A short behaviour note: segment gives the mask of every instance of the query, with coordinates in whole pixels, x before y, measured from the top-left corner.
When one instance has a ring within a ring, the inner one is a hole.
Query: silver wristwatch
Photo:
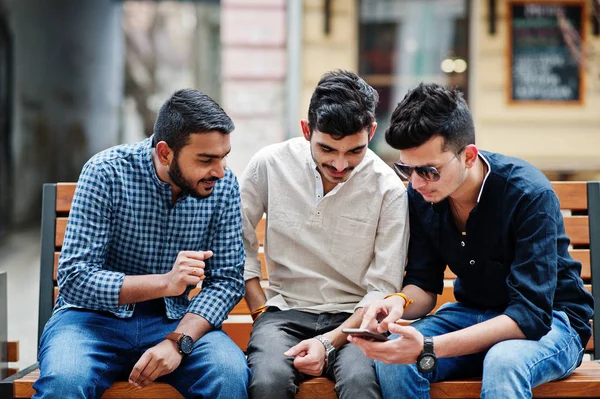
[[[325,348],[326,353],[325,356],[325,362],[324,369],[327,369],[330,365],[334,363],[336,356],[336,349],[331,343],[329,339],[323,335],[319,335],[314,338],[321,342]]]

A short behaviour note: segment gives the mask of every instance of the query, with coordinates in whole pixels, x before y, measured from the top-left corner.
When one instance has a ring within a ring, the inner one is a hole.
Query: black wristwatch
[[[173,332],[166,335],[166,339],[176,342],[179,352],[184,355],[189,355],[192,351],[194,346],[194,342],[192,338],[184,333]]]
[[[336,349],[331,343],[328,338],[327,338],[323,335],[319,335],[315,337],[315,338],[321,342],[325,348],[326,353],[325,356],[325,361],[324,370],[326,370],[329,366],[335,362],[336,356]]]
[[[436,356],[434,352],[433,339],[432,337],[424,337],[424,346],[422,351],[420,355],[417,360],[417,367],[420,372],[430,372],[434,370],[437,364],[437,360]]]

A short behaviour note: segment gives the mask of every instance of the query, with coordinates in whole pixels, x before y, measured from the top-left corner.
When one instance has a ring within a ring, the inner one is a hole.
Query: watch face
[[[191,337],[186,335],[182,335],[178,343],[180,351],[184,354],[187,355],[191,353],[193,349],[194,343]]]
[[[437,361],[435,357],[430,355],[424,355],[419,358],[418,363],[418,367],[421,372],[428,372],[434,369]]]

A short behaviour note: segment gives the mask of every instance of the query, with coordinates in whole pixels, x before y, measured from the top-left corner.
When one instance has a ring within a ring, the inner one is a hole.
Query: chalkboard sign
[[[584,4],[580,2],[529,2],[525,3],[513,2],[509,3],[510,69],[510,102],[534,101],[582,103],[583,87],[581,64],[575,57],[567,42],[574,43],[579,49],[581,45],[576,38],[583,38],[584,24]],[[561,28],[561,20],[569,23],[563,23]]]

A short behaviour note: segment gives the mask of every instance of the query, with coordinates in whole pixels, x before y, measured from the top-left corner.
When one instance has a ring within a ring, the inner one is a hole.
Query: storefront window
[[[468,47],[468,20],[469,0],[360,0],[359,31],[360,42],[359,55],[359,74],[377,90],[380,96],[380,103],[377,111],[378,133],[371,147],[389,162],[396,154],[384,143],[383,133],[388,126],[391,114],[397,103],[403,98],[407,91],[422,82],[435,82],[458,87],[468,99],[468,78],[469,70]]]

